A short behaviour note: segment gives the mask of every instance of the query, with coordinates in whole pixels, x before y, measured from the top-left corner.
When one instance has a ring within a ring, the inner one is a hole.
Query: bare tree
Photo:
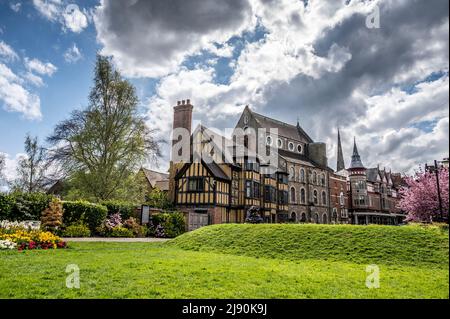
[[[2,153],[0,153],[0,186],[2,186],[3,185],[5,181],[5,177],[3,172],[5,168],[6,163],[6,159],[4,154]]]
[[[50,164],[47,158],[47,150],[39,145],[37,137],[32,138],[28,133],[25,140],[25,149],[26,155],[19,160],[17,168],[17,178],[12,183],[13,189],[31,193],[31,192],[42,191],[50,182],[46,175]]]

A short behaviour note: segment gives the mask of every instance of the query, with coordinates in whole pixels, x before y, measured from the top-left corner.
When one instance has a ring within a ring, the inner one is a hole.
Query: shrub
[[[97,228],[97,232],[102,236],[107,236],[105,237],[111,236],[111,233],[114,228],[118,227],[122,227],[122,219],[120,213],[116,213],[111,215],[106,219],[102,222],[101,226]]]
[[[147,205],[151,207],[158,208],[166,210],[170,209],[173,207],[172,203],[169,199],[167,193],[162,191],[157,188],[147,194],[146,199],[146,205]]]
[[[0,220],[4,220],[12,218],[11,217],[11,212],[14,205],[14,200],[13,196],[4,193],[0,193]]]
[[[179,212],[167,212],[153,215],[150,217],[149,228],[149,236],[173,238],[185,232],[185,222],[183,214]]]
[[[69,225],[76,224],[80,222],[85,222],[88,226],[91,232],[94,233],[96,230],[102,223],[105,219],[107,215],[107,209],[104,205],[95,204],[84,201],[64,201],[63,206],[64,210],[63,219],[64,224]]]
[[[116,226],[118,227],[115,227],[111,230],[110,235],[112,237],[134,237],[133,232],[130,230],[126,228],[121,226]]]
[[[13,202],[11,209],[7,215],[7,219],[20,221],[23,220],[40,220],[41,214],[48,206],[53,197],[52,195],[48,195],[44,193],[24,193],[16,192],[9,195]]]
[[[62,223],[63,209],[62,204],[60,200],[56,198],[53,198],[48,207],[42,212],[41,221],[41,225],[44,229],[49,231],[54,232],[60,227]]]
[[[135,218],[132,217],[124,221],[123,226],[124,227],[132,231],[134,236],[137,237],[144,237],[146,234],[147,230],[145,226],[141,226],[137,221]]]
[[[89,228],[86,224],[82,223],[80,223],[76,224],[70,225],[63,230],[61,234],[64,237],[88,237],[92,234]]]
[[[115,201],[112,200],[108,201],[104,201],[100,203],[104,206],[107,207],[108,212],[108,216],[116,213],[120,213],[122,219],[125,220],[131,217],[135,217],[135,210],[136,206],[132,203],[120,201]]]

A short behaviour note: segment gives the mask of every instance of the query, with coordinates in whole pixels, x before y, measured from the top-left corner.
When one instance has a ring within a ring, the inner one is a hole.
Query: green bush
[[[129,229],[128,229],[124,227],[118,226],[113,228],[110,234],[110,237],[134,237],[134,236],[133,232]]]
[[[40,220],[41,214],[48,206],[53,197],[52,195],[48,195],[44,193],[27,193],[16,192],[9,194],[0,194],[0,219],[7,219],[12,221],[35,220]]]
[[[136,237],[145,237],[147,233],[147,229],[146,226],[144,226],[140,225],[134,217],[130,217],[130,218],[124,221],[122,226],[132,231],[133,235]]]
[[[149,236],[162,237],[173,238],[185,232],[185,222],[183,214],[179,212],[166,212],[153,215],[150,217],[149,228],[148,232]]]
[[[100,226],[105,219],[107,215],[107,209],[104,205],[90,203],[85,201],[64,201],[63,204],[64,211],[63,218],[63,223],[66,225],[70,225],[75,224],[81,222],[85,222],[88,226],[91,232],[95,234],[96,228]]]
[[[104,201],[100,203],[102,205],[106,207],[107,207],[108,212],[108,216],[119,212],[123,220],[129,219],[131,217],[135,217],[135,211],[136,205],[132,203],[128,202],[109,200],[111,201]]]
[[[92,234],[89,228],[86,224],[82,223],[77,223],[79,224],[74,224],[67,227],[61,232],[61,236],[66,237],[88,237]]]
[[[0,220],[10,220],[10,215],[14,204],[14,200],[13,196],[4,193],[0,193]]]

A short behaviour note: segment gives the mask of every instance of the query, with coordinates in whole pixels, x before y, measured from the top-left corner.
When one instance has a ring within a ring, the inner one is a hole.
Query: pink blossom
[[[439,221],[441,217],[439,206],[437,186],[435,173],[427,172],[417,172],[414,177],[408,177],[405,179],[407,186],[402,188],[400,191],[401,199],[399,203],[399,208],[406,212],[408,221],[420,221],[424,222]],[[442,203],[443,218],[448,220],[449,202],[449,173],[448,168],[440,168],[438,173],[441,199]]]

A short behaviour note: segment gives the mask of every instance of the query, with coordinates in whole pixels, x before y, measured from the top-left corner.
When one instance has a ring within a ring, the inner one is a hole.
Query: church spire
[[[337,171],[341,171],[341,170],[345,169],[345,166],[343,154],[341,143],[340,135],[340,131],[338,127],[338,141],[337,158]]]
[[[350,168],[364,168],[356,145],[356,138],[354,138],[353,154],[352,155]]]

